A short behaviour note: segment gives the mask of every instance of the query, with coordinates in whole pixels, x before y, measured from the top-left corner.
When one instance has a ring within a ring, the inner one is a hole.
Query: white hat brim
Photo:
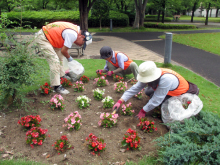
[[[154,72],[155,73],[149,76],[144,77],[140,76],[140,74],[137,75],[137,80],[143,83],[146,83],[151,82],[159,78],[160,77],[162,72],[160,68],[156,68],[156,71]]]

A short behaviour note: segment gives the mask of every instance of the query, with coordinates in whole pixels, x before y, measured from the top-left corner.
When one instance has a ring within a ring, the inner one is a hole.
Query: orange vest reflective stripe
[[[53,47],[58,48],[62,48],[64,45],[64,40],[62,36],[62,32],[66,29],[71,29],[77,32],[77,34],[79,33],[77,25],[71,24],[73,23],[65,22],[54,22],[42,27],[44,33],[46,37]]]
[[[169,91],[167,95],[172,96],[178,96],[185,93],[189,90],[189,83],[180,75],[174,71],[170,69],[160,68],[162,71],[162,72],[161,76],[165,74],[171,74],[175,75],[178,78],[179,84],[177,88],[171,91]]]
[[[125,54],[123,53],[123,54],[127,56],[128,60],[124,62],[124,70],[126,70],[130,65],[133,61]],[[118,53],[122,53],[122,52],[116,51],[115,50],[115,55],[116,63],[114,63],[110,60],[107,62],[109,62],[113,65],[118,68],[119,67],[118,63],[117,56]]]

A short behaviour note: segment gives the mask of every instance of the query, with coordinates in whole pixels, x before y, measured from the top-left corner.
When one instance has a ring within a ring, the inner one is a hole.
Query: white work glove
[[[68,62],[70,62],[74,59],[70,56],[71,57],[67,58]]]

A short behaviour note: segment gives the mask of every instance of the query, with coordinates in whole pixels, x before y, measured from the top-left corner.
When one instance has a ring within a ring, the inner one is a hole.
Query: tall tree
[[[136,11],[135,20],[133,26],[133,28],[139,28],[140,26],[143,27],[144,25],[145,11],[147,3],[148,0],[133,0],[135,1],[135,5]]]
[[[88,30],[88,14],[91,8],[95,2],[97,0],[79,0],[79,4],[80,18],[80,24],[81,30]]]
[[[194,14],[197,8],[198,9],[199,8],[201,0],[193,0],[191,1],[192,7],[192,13],[191,18],[191,22],[193,22]]]
[[[203,0],[203,3],[202,4],[206,10],[206,14],[205,25],[208,25],[208,16],[211,6],[211,5],[213,1],[211,0]]]

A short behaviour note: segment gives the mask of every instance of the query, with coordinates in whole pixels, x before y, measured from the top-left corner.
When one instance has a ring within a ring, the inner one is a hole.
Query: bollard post
[[[112,31],[112,19],[110,19],[110,31]]]
[[[172,33],[166,33],[165,44],[165,51],[164,60],[164,64],[168,64],[171,63],[171,59],[172,45]]]

